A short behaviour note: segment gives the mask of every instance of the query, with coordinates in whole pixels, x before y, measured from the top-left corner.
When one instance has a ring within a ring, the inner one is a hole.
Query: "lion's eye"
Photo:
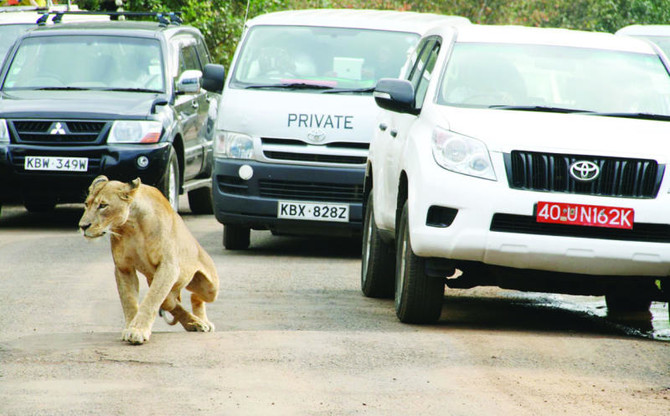
[[[98,209],[103,209],[107,207],[109,205],[106,203],[101,203],[98,205]]]

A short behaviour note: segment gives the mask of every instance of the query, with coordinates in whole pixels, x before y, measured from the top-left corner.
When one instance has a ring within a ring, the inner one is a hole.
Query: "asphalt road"
[[[208,307],[208,316],[218,326],[215,333],[188,333],[157,319],[150,342],[136,347],[120,341],[123,319],[115,286],[108,238],[88,243],[75,229],[82,209],[77,205],[59,208],[52,215],[31,215],[18,207],[4,207],[0,223],[0,415],[488,415],[667,415],[670,411],[670,331],[666,304],[654,304],[654,315],[615,320],[606,316],[602,298],[581,298],[531,294],[487,288],[460,291],[448,290],[440,323],[428,327],[399,324],[394,314],[392,301],[363,298],[359,290],[360,242],[350,239],[308,239],[272,236],[267,232],[252,232],[252,250],[240,252],[225,251],[221,244],[222,228],[212,216],[195,216],[182,212],[188,226],[216,262],[221,281],[220,298]]]

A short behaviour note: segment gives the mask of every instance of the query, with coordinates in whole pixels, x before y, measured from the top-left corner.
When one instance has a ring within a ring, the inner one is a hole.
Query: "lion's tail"
[[[160,309],[159,310],[159,315],[164,319],[167,324],[172,326],[176,324],[177,322],[177,321],[176,317],[173,316],[171,321],[168,319],[166,311],[165,312],[162,308]]]

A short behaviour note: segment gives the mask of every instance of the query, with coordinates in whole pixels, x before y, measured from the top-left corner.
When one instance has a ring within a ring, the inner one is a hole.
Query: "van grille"
[[[259,180],[259,187],[260,196],[270,198],[292,199],[314,201],[330,201],[354,203],[359,203],[362,201],[363,185],[308,182],[282,181],[276,180]]]
[[[509,185],[512,189],[604,196],[636,198],[656,198],[664,171],[664,165],[660,165],[654,160],[556,154],[519,151],[512,151],[511,154],[505,154],[505,163]],[[596,164],[600,169],[600,175],[595,180],[588,182],[579,181],[570,176],[569,171],[571,164],[578,161],[590,161]]]
[[[334,142],[317,145],[297,139],[271,138],[261,138],[263,154],[267,159],[274,160],[328,164],[362,165],[366,163],[369,144],[357,142]]]

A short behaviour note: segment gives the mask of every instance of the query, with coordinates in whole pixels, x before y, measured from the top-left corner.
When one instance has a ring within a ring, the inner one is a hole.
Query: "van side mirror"
[[[381,78],[378,82],[373,93],[373,96],[378,106],[384,109],[396,112],[405,113],[416,114],[416,110],[414,104],[414,89],[412,85],[409,81],[405,80],[390,78]]]
[[[185,70],[179,77],[176,84],[176,93],[197,93],[200,91],[201,85],[202,72],[198,70]]]
[[[222,93],[225,79],[225,70],[223,66],[218,64],[206,64],[204,68],[202,80],[202,88],[208,91],[216,93]]]

